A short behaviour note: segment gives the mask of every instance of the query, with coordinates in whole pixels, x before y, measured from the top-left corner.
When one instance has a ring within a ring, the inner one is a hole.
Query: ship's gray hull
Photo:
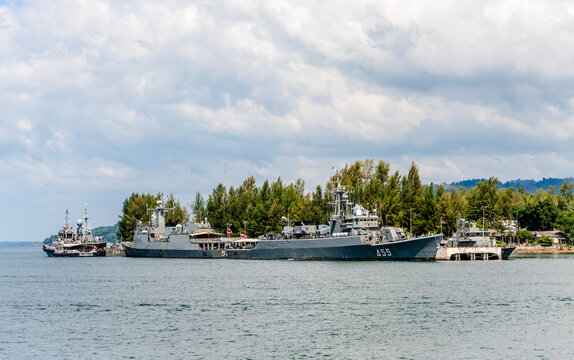
[[[125,255],[128,257],[152,257],[175,258],[220,258],[225,257],[225,250],[195,250],[181,249],[159,248],[151,249],[153,248],[134,248],[131,246],[126,246],[124,243],[125,251]]]
[[[44,245],[43,248],[48,257],[97,257],[106,256],[105,243],[97,243],[100,247],[96,250],[92,250],[92,244],[81,246],[79,245],[70,249],[58,248],[51,246]]]
[[[203,244],[211,244],[211,248],[200,247],[200,243],[190,243],[188,235],[173,235],[169,237],[170,241],[163,242],[157,241],[148,241],[146,236],[135,235],[133,243],[124,243],[125,255],[129,257],[155,257],[178,258],[220,258],[225,257],[224,242],[213,242],[207,241]],[[217,243],[217,248],[213,245]]]
[[[435,260],[438,245],[442,239],[442,235],[436,235],[406,240],[371,245],[362,242],[359,236],[348,236],[308,239],[259,240],[253,249],[227,248],[229,243],[225,244],[225,250],[223,242],[218,242],[220,249],[203,248],[197,243],[190,243],[187,236],[179,235],[173,235],[168,242],[149,241],[143,236],[135,236],[133,244],[124,243],[126,257],[200,258],[260,259],[332,260],[413,260],[430,261]]]
[[[503,260],[507,260],[515,249],[515,247],[505,247],[501,249],[502,259]]]
[[[227,257],[231,259],[284,259],[307,260],[408,260],[435,261],[437,246],[443,238],[441,234],[419,238],[373,245],[363,243],[358,236],[337,237],[310,239],[260,240],[253,249],[227,249]]]

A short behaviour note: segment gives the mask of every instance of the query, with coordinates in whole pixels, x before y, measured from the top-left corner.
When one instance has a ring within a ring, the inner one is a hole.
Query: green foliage
[[[442,192],[438,198],[437,208],[440,216],[446,223],[446,224],[442,226],[443,233],[447,236],[451,236],[456,230],[456,219],[462,216],[460,215],[465,213],[467,207],[466,190],[464,189],[456,190],[458,189],[453,189],[448,192]]]
[[[130,197],[124,200],[123,205],[122,212],[118,226],[118,230],[117,234],[121,241],[129,242],[133,241],[133,235],[135,227],[138,221],[144,222],[149,222],[150,218],[150,214],[147,210],[155,207],[157,202],[160,198],[160,194],[156,195],[146,194],[141,194],[132,193]]]
[[[198,192],[195,197],[194,202],[191,204],[190,208],[193,214],[194,218],[194,220],[199,222],[200,221],[204,218],[205,206],[205,202],[203,196]]]
[[[532,231],[537,230],[551,230],[553,227],[559,211],[550,198],[536,198],[531,198],[524,208],[519,211],[520,224],[526,227],[527,229]]]
[[[573,210],[574,204],[574,183],[570,181],[564,180],[558,191],[558,204],[557,206],[560,211],[569,211]]]
[[[495,206],[497,215],[499,213],[500,218],[507,219],[516,219],[518,209],[522,206],[523,202],[522,196],[519,191],[513,188],[503,188],[498,190],[497,201]]]
[[[162,194],[153,195],[149,194],[140,194],[132,193],[130,197],[124,200],[122,211],[118,225],[117,235],[122,241],[127,242],[133,241],[133,236],[134,230],[138,222],[147,223],[150,221],[151,212],[148,210],[153,209],[157,206],[157,201],[162,198]],[[166,202],[164,206],[169,209],[166,214],[166,224],[174,224],[186,222],[189,216],[186,209],[182,206],[172,193],[167,198]]]
[[[566,238],[570,241],[574,241],[574,211],[569,211],[560,214],[557,218],[556,223],[556,227],[564,232]]]
[[[497,191],[499,187],[497,177],[492,177],[485,181],[478,182],[476,186],[471,189],[467,198],[468,204],[466,215],[468,220],[478,221],[482,225],[483,215],[487,223],[488,223],[499,215],[499,208],[497,207],[498,193]]]
[[[538,181],[534,180],[514,180],[506,182],[500,183],[501,188],[508,188],[521,189],[525,192],[534,193],[539,189],[547,189],[551,186],[558,187],[565,181],[569,182],[574,180],[573,178],[560,179],[558,178],[544,178]],[[468,189],[476,186],[479,181],[483,181],[486,179],[473,179],[471,180],[466,180],[452,183],[450,186],[459,188],[462,187]]]
[[[421,198],[418,202],[418,209],[413,226],[413,231],[415,234],[432,233],[438,232],[440,224],[440,218],[437,209],[437,202],[435,198],[434,186],[433,183],[425,187]]]
[[[328,218],[329,212],[327,200],[323,195],[323,190],[319,184],[316,189],[312,196],[310,203],[310,213],[309,211],[310,220],[318,224],[327,224],[329,219]]]
[[[172,210],[167,211],[165,217],[166,225],[171,226],[175,226],[175,225],[184,223],[189,221],[189,214],[186,208],[182,206],[179,200],[177,200],[173,194],[170,194],[167,199],[165,207]]]
[[[503,229],[503,221],[518,220],[522,227],[532,231],[549,230],[556,227],[564,231],[569,241],[574,241],[574,183],[566,181],[534,194],[528,193],[523,186],[516,188],[500,183],[496,177],[473,181],[470,189],[421,184],[418,166],[413,161],[406,175],[391,170],[390,164],[384,161],[365,160],[352,163],[333,173],[324,186],[317,185],[313,192],[307,193],[302,178],[286,185],[280,177],[275,182],[266,181],[258,187],[254,177],[249,177],[237,188],[227,188],[219,183],[205,199],[199,192],[189,207],[195,220],[207,218],[215,230],[224,233],[229,224],[234,234],[243,232],[253,237],[270,232],[279,232],[284,225],[293,225],[302,221],[311,221],[317,224],[327,224],[330,216],[330,193],[336,185],[344,186],[350,193],[349,201],[361,204],[370,211],[376,211],[381,224],[401,227],[408,231],[412,218],[412,229],[414,234],[432,233],[442,231],[448,237],[456,231],[457,219],[462,217],[476,222],[481,227],[484,214],[485,227]],[[154,207],[160,195],[147,195],[132,194],[125,202],[117,233],[126,241],[131,241],[136,221],[148,222],[149,216],[145,209]],[[188,211],[171,195],[167,198],[166,207],[175,207],[166,216],[166,222],[173,224],[189,219]],[[519,242],[534,241],[531,231],[519,230],[516,235]],[[441,219],[446,223],[441,226]]]
[[[552,245],[552,239],[544,235],[538,239],[538,243],[542,246],[547,247]]]
[[[206,206],[206,216],[209,220],[212,226],[217,230],[222,231],[226,229],[229,218],[226,205],[227,205],[227,196],[225,188],[222,184],[218,184],[216,188],[212,192],[209,196]]]
[[[300,179],[286,186],[280,179],[272,183],[265,181],[262,186],[257,187],[252,177],[244,181],[237,191],[232,188],[228,191],[220,184],[213,190],[204,206],[198,194],[192,207],[195,214],[200,213],[204,214],[216,230],[223,231],[229,223],[233,231],[247,232],[249,236],[256,236],[269,232],[279,232],[284,225],[292,225],[304,221],[311,221],[317,224],[327,224],[332,210],[329,205],[330,193],[335,183],[345,187],[350,191],[350,200],[354,203],[359,203],[380,216],[381,223],[408,228],[410,224],[410,217],[412,213],[413,229],[415,233],[437,232],[440,225],[440,216],[437,212],[439,199],[443,198],[446,190],[441,185],[435,193],[434,185],[426,186],[422,185],[416,164],[412,163],[407,176],[403,176],[397,171],[391,174],[389,164],[383,161],[376,163],[371,158],[364,161],[358,161],[335,172],[330,180],[326,183],[325,190],[318,185],[313,193],[305,193],[305,182]],[[465,201],[456,193],[457,205],[448,207],[460,212]],[[452,215],[451,225],[455,223],[456,216]]]
[[[530,231],[526,230],[518,230],[516,233],[516,241],[519,243],[526,243],[526,242],[530,243],[534,240],[534,236]]]

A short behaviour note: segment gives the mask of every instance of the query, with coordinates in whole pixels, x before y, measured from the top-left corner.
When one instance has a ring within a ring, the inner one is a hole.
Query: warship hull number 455
[[[228,258],[241,259],[285,259],[308,260],[413,260],[430,261],[435,260],[438,245],[442,239],[442,235],[433,235],[414,238],[407,238],[403,230],[399,228],[389,227],[380,228],[378,215],[370,213],[363,207],[357,204],[353,208],[343,187],[338,187],[332,192],[334,212],[331,216],[329,230],[324,233],[320,230],[307,238],[294,238],[289,235],[279,239],[237,240],[232,245],[232,249],[227,251]]]

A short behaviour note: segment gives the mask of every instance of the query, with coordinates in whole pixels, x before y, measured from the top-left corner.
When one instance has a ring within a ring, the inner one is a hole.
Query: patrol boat
[[[69,213],[67,208],[65,214],[65,224],[59,232],[57,237],[53,240],[51,244],[47,244],[43,245],[43,249],[49,257],[83,257],[106,256],[107,243],[100,238],[92,236],[92,230],[88,226],[88,218],[86,207],[84,210],[84,220],[80,219],[76,221],[77,228],[75,233],[73,227],[69,225]]]
[[[231,249],[227,250],[227,257],[231,259],[282,259],[305,260],[411,260],[434,261],[438,246],[443,238],[441,234],[412,238],[408,238],[401,228],[389,227],[380,228],[378,214],[370,213],[361,205],[356,205],[352,208],[345,188],[339,186],[332,192],[334,200],[331,204],[335,207],[330,219],[330,227],[328,231],[317,230],[312,237],[297,238],[288,236],[280,239],[245,239],[234,241]]]
[[[494,259],[507,260],[515,249],[512,245],[503,247],[497,245],[496,240],[491,237],[491,232],[487,230],[483,230],[478,228],[475,223],[471,223],[464,219],[457,219],[457,230],[453,237],[447,241],[443,241],[437,253],[437,260],[490,260]]]
[[[164,207],[163,201],[160,199],[154,209],[147,209],[152,212],[150,223],[144,226],[140,221],[135,229],[133,242],[123,242],[126,256],[131,257],[159,257],[182,258],[222,258],[226,256],[226,249],[230,247],[231,241],[222,237],[219,233],[215,232],[207,221],[178,224],[174,226],[166,226],[165,219],[165,212],[173,209]]]

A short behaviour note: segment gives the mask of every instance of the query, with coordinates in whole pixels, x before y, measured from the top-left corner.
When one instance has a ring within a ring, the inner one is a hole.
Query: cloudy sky
[[[574,175],[574,1],[354,1],[212,1],[0,0],[0,182],[3,234],[0,240],[40,241],[60,228],[67,207],[73,220],[81,217],[86,202],[94,227],[116,223],[123,200],[133,192],[173,193],[188,205],[197,191],[207,195],[219,182],[236,186],[251,175],[261,184],[265,179],[291,181],[302,178],[310,190],[327,181],[331,168],[369,158],[391,162],[392,169],[405,173],[413,160],[418,164],[423,181],[438,183],[496,175],[501,180],[520,178],[565,177]]]

